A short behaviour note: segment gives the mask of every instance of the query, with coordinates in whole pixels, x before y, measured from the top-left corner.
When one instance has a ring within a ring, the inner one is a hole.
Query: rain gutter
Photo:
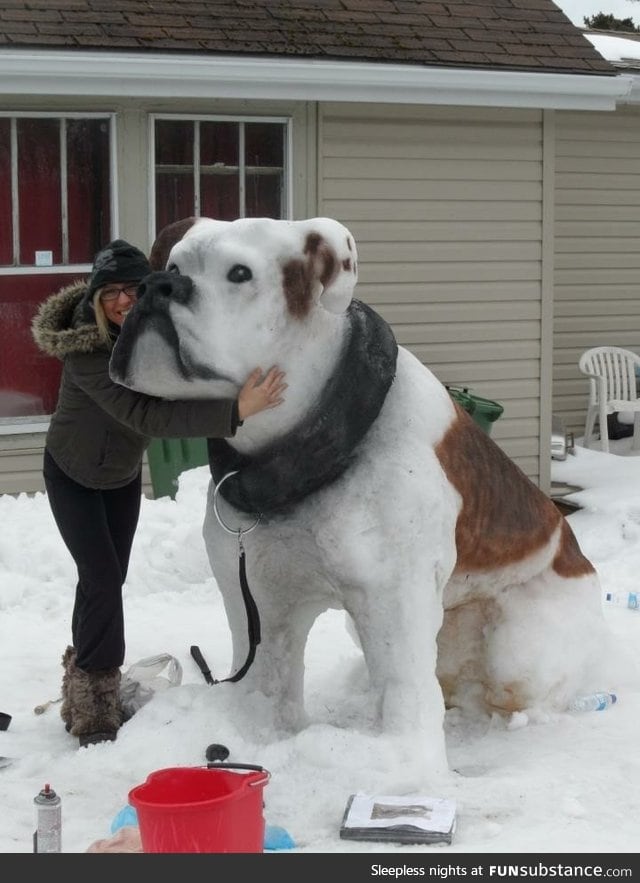
[[[640,104],[640,75],[635,69],[633,72],[629,72],[627,75],[631,81],[631,87],[629,92],[626,97],[621,100],[625,103],[635,105]]]
[[[218,98],[421,104],[587,110],[614,110],[617,102],[626,99],[631,88],[631,78],[625,75],[565,74],[434,67],[415,65],[280,58],[228,57],[150,52],[70,51],[2,49],[0,53],[0,95],[9,96],[105,96],[147,98]]]

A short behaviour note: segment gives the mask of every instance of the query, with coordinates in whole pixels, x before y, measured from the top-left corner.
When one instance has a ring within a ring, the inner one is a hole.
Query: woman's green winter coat
[[[46,439],[46,447],[58,466],[72,479],[89,488],[111,489],[127,485],[140,471],[144,452],[153,437],[175,438],[186,437],[229,437],[235,434],[238,424],[238,405],[235,399],[189,400],[165,400],[132,391],[113,382],[109,375],[110,347],[102,340],[90,306],[86,301],[85,283],[74,283],[48,298],[40,307],[32,323],[33,336],[41,351],[64,362],[57,406],[51,420]],[[119,330],[114,326],[114,342]]]

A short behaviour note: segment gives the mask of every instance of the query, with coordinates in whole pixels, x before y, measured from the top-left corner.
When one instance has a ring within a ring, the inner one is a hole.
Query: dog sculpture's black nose
[[[188,303],[193,294],[193,284],[190,277],[164,271],[155,271],[143,278],[139,285],[138,292],[138,301],[144,301],[146,307],[160,307],[162,303],[170,300],[182,303]]]

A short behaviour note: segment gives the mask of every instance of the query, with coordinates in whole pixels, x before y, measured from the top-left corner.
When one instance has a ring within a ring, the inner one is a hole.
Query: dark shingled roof
[[[581,32],[551,0],[315,0],[89,0],[0,0],[0,49],[21,48],[171,52],[260,57],[300,57],[310,59],[360,61],[468,68],[590,74],[615,74],[615,68],[603,59]]]

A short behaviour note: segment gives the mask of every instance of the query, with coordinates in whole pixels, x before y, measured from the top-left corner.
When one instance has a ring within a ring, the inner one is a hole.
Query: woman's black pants
[[[105,670],[121,666],[124,660],[125,646],[122,588],[126,577],[132,545],[138,521],[141,502],[141,474],[124,487],[108,490],[87,488],[68,477],[45,449],[43,472],[49,503],[60,534],[76,564],[78,576],[72,619],[72,641],[77,653],[76,663],[79,668],[88,672]]]

